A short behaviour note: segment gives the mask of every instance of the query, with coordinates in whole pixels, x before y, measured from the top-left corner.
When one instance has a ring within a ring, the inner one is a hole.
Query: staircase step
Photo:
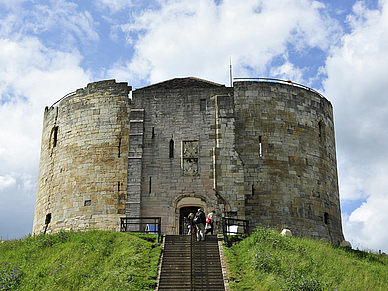
[[[167,290],[171,291],[178,290],[182,291],[191,290],[191,266],[190,241],[191,237],[186,235],[166,236],[165,241],[161,271],[158,286],[158,290]],[[219,256],[218,241],[216,236],[206,236],[205,241],[197,242],[193,236],[192,247],[193,253],[192,257],[193,261],[193,267],[192,271],[193,277],[193,290],[204,290],[221,291],[225,290],[221,265]]]

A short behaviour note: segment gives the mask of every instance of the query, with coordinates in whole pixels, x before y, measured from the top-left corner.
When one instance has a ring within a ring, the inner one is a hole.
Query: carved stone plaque
[[[198,141],[183,141],[183,153],[182,166],[184,175],[197,175],[198,173]]]

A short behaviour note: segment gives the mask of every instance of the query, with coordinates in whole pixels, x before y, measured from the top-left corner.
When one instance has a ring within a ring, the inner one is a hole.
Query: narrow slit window
[[[322,124],[321,120],[318,124],[319,130],[319,137],[322,137]]]
[[[169,157],[170,159],[174,157],[174,142],[171,138],[169,145]]]
[[[58,138],[58,126],[56,126],[53,128],[52,135],[52,147],[56,147],[57,146]]]
[[[329,215],[326,211],[324,214],[324,222],[326,225],[329,224]]]
[[[120,182],[118,182],[117,185],[117,190],[120,191]]]
[[[48,225],[51,221],[51,213],[49,213],[46,215],[45,224]]]
[[[206,99],[201,99],[200,102],[200,111],[206,111]]]
[[[152,183],[152,179],[153,178],[149,177],[149,195],[151,193],[152,187],[151,188]]]
[[[254,187],[254,184],[252,184],[252,188],[251,191],[253,197],[255,193]]]
[[[259,156],[262,157],[262,138],[263,137],[259,136]]]
[[[120,159],[121,153],[121,138],[119,139],[118,150],[118,156]]]
[[[153,126],[152,128],[152,139],[156,138],[155,137],[155,130]]]
[[[322,141],[325,135],[325,125],[323,121],[322,120],[318,122],[318,134],[321,141]]]
[[[49,223],[50,225],[51,219],[51,213],[49,213],[46,215],[45,222],[45,226],[44,233],[45,235],[47,230]]]

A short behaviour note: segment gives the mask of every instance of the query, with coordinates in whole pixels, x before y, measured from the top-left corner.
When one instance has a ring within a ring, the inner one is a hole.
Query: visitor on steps
[[[207,216],[205,230],[205,234],[211,233],[211,235],[213,235],[214,221],[215,210],[212,210]]]
[[[204,241],[205,239],[205,228],[206,218],[203,207],[197,210],[199,211],[195,214],[193,221],[195,225],[197,228],[197,241]]]
[[[188,231],[187,235],[192,235],[190,234],[195,235],[196,233],[196,227],[193,222],[194,216],[193,212],[192,214],[191,212],[188,217],[188,222],[189,220],[188,227]]]

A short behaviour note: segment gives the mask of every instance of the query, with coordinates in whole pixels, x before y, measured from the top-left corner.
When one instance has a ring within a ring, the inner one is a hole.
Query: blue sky
[[[135,88],[176,77],[193,76],[229,85],[229,60],[232,59],[234,77],[265,77],[289,79],[318,90],[332,102],[334,108],[337,152],[344,233],[347,240],[356,248],[388,251],[388,211],[388,139],[386,123],[388,115],[388,99],[385,80],[388,64],[388,0],[375,1],[245,0],[153,0],[149,1],[129,0],[88,0],[82,1],[50,0],[0,0],[0,237],[7,239],[24,236],[31,233],[38,172],[43,110],[65,95],[94,81],[113,78],[119,81],[125,81]]]

